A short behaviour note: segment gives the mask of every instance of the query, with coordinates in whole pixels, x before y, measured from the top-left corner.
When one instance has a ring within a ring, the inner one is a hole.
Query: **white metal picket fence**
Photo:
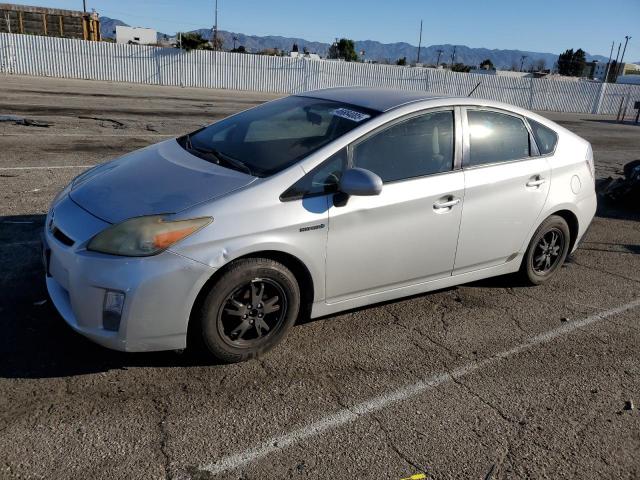
[[[640,101],[640,86],[522,78],[460,73],[433,69],[402,67],[387,65],[308,60],[303,58],[277,57],[206,51],[184,51],[176,49],[14,34],[0,33],[0,68],[2,73],[162,85],[246,90],[285,93],[292,93],[321,88],[339,86],[380,86],[447,95],[466,95],[481,81],[473,96],[502,101],[533,110],[588,113],[616,114],[621,106],[633,106],[633,102]]]

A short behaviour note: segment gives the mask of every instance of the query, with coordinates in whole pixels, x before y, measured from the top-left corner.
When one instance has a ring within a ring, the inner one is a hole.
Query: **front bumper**
[[[47,217],[43,239],[43,260],[45,264],[47,289],[56,308],[71,328],[99,344],[112,349],[124,351],[147,351],[181,349],[186,347],[187,328],[192,306],[201,288],[214,272],[213,268],[168,251],[155,256],[140,258],[120,257],[89,252],[85,248],[87,241],[108,225],[82,209],[67,197],[55,206],[55,216],[52,224],[50,213]],[[124,292],[126,296],[118,331],[104,330],[102,323],[104,296],[107,290]],[[74,241],[73,245],[61,242],[49,228],[53,225],[64,233],[66,237]]]

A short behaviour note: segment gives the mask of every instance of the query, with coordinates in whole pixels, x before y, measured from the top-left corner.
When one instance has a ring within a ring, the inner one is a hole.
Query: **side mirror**
[[[379,195],[381,192],[383,184],[382,179],[376,174],[368,170],[361,168],[352,168],[344,171],[339,182],[339,191],[350,196],[372,196]]]

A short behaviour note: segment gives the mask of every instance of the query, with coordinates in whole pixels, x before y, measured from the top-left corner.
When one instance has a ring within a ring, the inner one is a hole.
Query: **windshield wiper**
[[[250,167],[243,162],[230,156],[211,148],[212,149],[205,149],[193,146],[190,135],[188,133],[185,137],[185,148],[190,151],[209,156],[217,165],[224,164],[237,170],[241,170],[250,175],[254,176]]]

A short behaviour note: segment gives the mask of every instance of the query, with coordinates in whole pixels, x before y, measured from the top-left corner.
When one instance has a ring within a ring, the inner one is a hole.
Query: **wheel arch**
[[[565,220],[569,226],[570,236],[569,249],[568,251],[570,255],[576,243],[577,238],[579,231],[579,222],[578,218],[576,214],[570,210],[566,209],[562,209],[554,212],[547,216],[545,220],[551,216],[555,215],[559,216]]]
[[[236,262],[243,259],[252,258],[266,258],[281,263],[290,269],[296,278],[300,287],[301,299],[301,311],[298,319],[306,319],[310,314],[315,292],[313,278],[310,271],[303,261],[294,255],[289,253],[278,250],[261,250],[242,255],[232,259],[220,268],[216,270],[200,289],[192,306],[188,320],[187,333],[187,345],[195,341],[198,342],[199,334],[196,327],[198,324],[199,314],[208,293],[222,275]]]

